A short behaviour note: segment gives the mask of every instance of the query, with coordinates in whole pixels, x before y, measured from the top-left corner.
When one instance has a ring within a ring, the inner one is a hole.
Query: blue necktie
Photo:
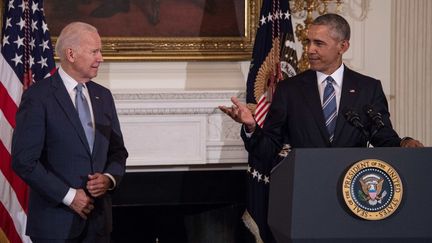
[[[325,119],[326,127],[330,136],[328,141],[332,142],[333,140],[335,127],[336,125],[337,112],[336,103],[336,97],[335,90],[332,84],[334,81],[332,77],[328,76],[326,79],[327,84],[324,90],[323,101],[323,105],[322,105],[324,117]]]
[[[89,145],[90,150],[91,152],[93,148],[94,136],[94,132],[92,124],[91,116],[89,106],[85,96],[84,95],[82,91],[83,87],[83,84],[79,84],[75,87],[76,91],[75,104],[82,125]]]

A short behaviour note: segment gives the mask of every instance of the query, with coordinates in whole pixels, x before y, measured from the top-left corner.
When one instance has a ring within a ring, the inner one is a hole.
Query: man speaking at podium
[[[233,107],[220,106],[219,108],[234,120],[243,124],[242,135],[247,150],[260,158],[268,160],[275,157],[281,149],[283,143],[288,143],[293,148],[312,147],[365,147],[369,144],[378,147],[423,147],[422,143],[414,139],[408,137],[401,139],[393,129],[389,117],[388,105],[380,81],[351,70],[342,63],[342,56],[349,49],[350,26],[344,18],[336,14],[326,14],[316,18],[309,27],[307,41],[310,69],[291,78],[279,82],[263,128],[257,126],[251,111],[235,97],[232,98]]]

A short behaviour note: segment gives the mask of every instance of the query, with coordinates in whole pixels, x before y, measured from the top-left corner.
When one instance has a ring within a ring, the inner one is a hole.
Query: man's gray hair
[[[348,40],[349,42],[350,36],[350,27],[346,19],[341,16],[337,14],[329,13],[330,14],[325,14],[318,17],[312,22],[312,25],[324,25],[330,27],[331,34],[333,38],[335,38],[339,40]]]
[[[57,40],[55,48],[56,53],[60,60],[64,60],[65,56],[65,50],[68,48],[78,49],[81,41],[82,32],[91,32],[98,33],[98,30],[93,26],[89,24],[82,22],[72,22],[63,28]]]

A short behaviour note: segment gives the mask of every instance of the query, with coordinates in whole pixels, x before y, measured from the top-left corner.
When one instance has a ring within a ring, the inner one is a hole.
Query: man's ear
[[[70,62],[74,62],[75,60],[75,54],[73,49],[71,48],[67,48],[65,52],[66,52],[66,59]]]
[[[344,54],[349,48],[350,44],[348,40],[343,40],[342,42],[341,40],[340,47],[341,47],[340,54]]]

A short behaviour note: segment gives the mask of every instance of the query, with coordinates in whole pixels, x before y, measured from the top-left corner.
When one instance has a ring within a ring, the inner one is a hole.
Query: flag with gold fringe
[[[49,31],[44,17],[42,0],[4,0],[2,19],[2,31],[0,61],[0,242],[9,242],[13,243],[32,242],[25,234],[27,215],[28,186],[11,170],[11,144],[12,134],[15,127],[15,117],[21,98],[22,92],[33,83],[51,74],[55,68],[53,53]]]
[[[277,82],[285,78],[292,76],[298,73],[295,41],[291,19],[289,4],[287,0],[264,0],[262,5],[257,33],[255,40],[251,64],[248,76],[246,100],[250,109],[254,111],[255,120],[260,127],[264,125],[266,116],[272,101],[272,96],[276,87]],[[275,242],[267,223],[267,218],[270,178],[270,172],[277,161],[263,161],[249,154],[248,163],[248,190],[247,195],[246,210],[243,216],[243,221],[255,237],[256,242],[263,242],[268,243]],[[285,155],[289,147],[284,146],[281,156]]]

